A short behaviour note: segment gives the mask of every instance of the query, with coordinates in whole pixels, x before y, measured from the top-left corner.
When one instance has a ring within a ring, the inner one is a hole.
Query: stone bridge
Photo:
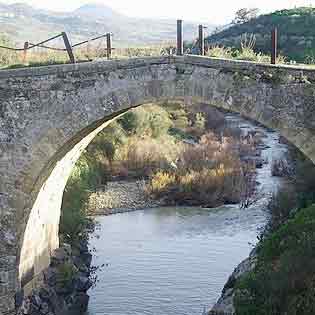
[[[201,102],[241,114],[279,132],[315,162],[315,70],[290,66],[275,66],[186,55],[129,59],[43,67],[0,71],[0,262],[0,314],[14,314],[14,297],[17,292],[26,294],[40,279],[41,273],[49,264],[51,252],[58,246],[58,228],[63,191],[72,168],[81,153],[97,133],[113,119],[130,108],[147,103],[169,100],[179,100],[191,104]]]

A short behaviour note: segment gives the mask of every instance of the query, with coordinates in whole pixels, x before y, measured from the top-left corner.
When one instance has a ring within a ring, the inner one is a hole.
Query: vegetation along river
[[[208,309],[216,302],[227,279],[237,265],[248,256],[253,247],[257,242],[257,237],[267,220],[267,213],[264,208],[268,197],[282,183],[278,177],[271,177],[271,164],[273,159],[278,158],[286,151],[286,145],[280,144],[278,134],[257,126],[235,115],[228,115],[227,119],[232,123],[238,124],[244,132],[258,130],[264,134],[263,142],[265,146],[261,156],[267,161],[257,172],[258,192],[262,195],[258,202],[246,209],[242,209],[237,205],[225,206],[212,209],[176,207],[157,208],[97,217],[99,228],[91,241],[91,246],[95,248],[94,265],[106,265],[97,272],[98,282],[90,292],[89,315],[117,315],[138,314],[163,315],[167,314],[180,315],[201,315],[204,308]]]

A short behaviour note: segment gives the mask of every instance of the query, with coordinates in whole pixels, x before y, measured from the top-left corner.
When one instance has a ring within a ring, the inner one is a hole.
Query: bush
[[[138,137],[131,137],[127,143],[118,150],[117,158],[123,167],[128,170],[129,175],[137,178],[146,177],[150,175],[153,172],[160,169],[168,169],[173,161],[176,160],[181,150],[181,145],[175,141],[172,137],[166,135],[166,136],[158,139],[147,137],[140,138]]]
[[[292,170],[289,164],[288,163],[287,159],[282,158],[280,159],[276,159],[272,161],[271,172],[272,176],[285,177],[289,178],[288,177],[292,176]]]
[[[0,49],[0,67],[7,66],[11,64],[18,63],[20,63],[19,56],[17,52],[4,49]],[[6,36],[2,34],[0,34],[0,45],[8,47],[13,47],[14,45],[10,39]]]
[[[79,240],[87,237],[87,229],[91,223],[91,219],[89,219],[85,208],[88,198],[90,190],[96,187],[101,183],[102,175],[100,164],[84,153],[77,162],[71,174],[66,186],[63,197],[60,224],[60,233],[65,240],[71,244],[75,244]]]
[[[207,50],[206,54],[207,56],[225,59],[233,59],[240,60],[257,62],[262,63],[270,63],[271,56],[262,53],[255,50],[256,38],[254,34],[247,35],[247,33],[243,33],[240,37],[239,49],[215,45]],[[277,63],[285,63],[286,59],[283,55],[278,55],[277,59]]]
[[[271,214],[270,225],[271,230],[274,230],[287,221],[291,214],[293,209],[298,206],[298,199],[297,195],[295,191],[292,187],[284,187],[274,193],[270,199],[267,207]]]
[[[193,130],[191,131],[195,132],[193,133],[199,136],[205,132],[206,119],[203,113],[198,112],[197,114],[196,112],[195,118],[193,122]]]
[[[131,135],[145,136],[152,136],[153,138],[157,138],[167,133],[172,124],[167,111],[161,107],[156,105],[146,105],[133,110],[129,111],[121,117],[118,121],[126,132]]]
[[[152,179],[150,184],[151,192],[159,196],[169,189],[169,187],[174,185],[176,183],[174,174],[167,173],[167,172],[160,171],[156,173],[155,173]]]
[[[208,49],[205,53],[207,56],[212,57],[226,59],[233,59],[233,54],[231,48],[227,48],[223,46],[220,46],[216,45]]]
[[[264,315],[298,315],[296,314],[310,315],[315,313],[315,284],[314,280],[315,268],[315,256],[314,252],[315,236],[315,206],[310,207],[302,210],[292,219],[262,241],[258,248],[258,261],[254,270],[242,278],[236,285],[237,289],[234,301],[237,315],[249,315],[253,314]]]
[[[66,263],[59,265],[57,271],[57,283],[58,287],[63,288],[67,287],[73,280],[74,276],[75,275],[77,271],[75,269],[74,265],[70,263]]]
[[[116,149],[115,145],[112,142],[108,141],[104,141],[101,146],[101,148],[104,153],[104,154],[109,162],[111,163],[113,160],[115,155]]]
[[[150,182],[150,190],[156,197],[165,197],[169,202],[184,205],[201,205],[209,207],[214,207],[224,203],[236,203],[240,201],[241,195],[241,188],[243,184],[243,178],[239,172],[227,169],[221,164],[218,168],[212,169],[204,168],[198,171],[190,170],[181,174],[176,174],[168,172],[159,172],[153,175]]]
[[[291,147],[290,154],[294,164],[295,173],[293,179],[293,183],[295,188],[298,195],[298,200],[300,208],[309,206],[315,202],[315,167],[312,161],[308,159],[305,155],[296,149]]]
[[[290,194],[296,197],[296,203],[293,203],[292,207],[304,208],[310,205],[315,202],[315,167],[313,163],[297,149],[293,146],[289,146],[289,151],[284,159],[278,160],[273,161],[272,168],[272,175],[283,176],[289,183],[290,187]]]
[[[289,161],[290,171],[283,171],[283,162],[277,161],[273,167],[273,172],[283,174],[288,182],[288,186],[281,189],[271,198],[268,208],[270,209],[271,215],[269,234],[265,234],[257,248],[257,263],[255,269],[244,275],[236,282],[234,303],[237,314],[244,315],[248,314],[269,315],[292,315],[303,314],[310,315],[315,313],[315,246],[315,205],[309,206],[314,201],[315,167],[304,155],[293,147],[289,147],[289,154],[285,160]],[[301,209],[306,204],[307,208]]]
[[[136,112],[131,110],[126,113],[120,118],[118,120],[119,123],[125,131],[129,134],[135,133],[138,125],[138,118]]]
[[[153,194],[158,197],[164,196],[170,202],[179,204],[198,205],[213,207],[226,203],[237,203],[248,198],[253,194],[252,183],[252,179],[254,175],[253,169],[246,164],[242,163],[233,150],[231,139],[223,138],[221,142],[213,133],[209,132],[202,136],[198,144],[194,145],[185,145],[180,157],[175,168],[166,172],[153,174],[150,181],[150,188]]]

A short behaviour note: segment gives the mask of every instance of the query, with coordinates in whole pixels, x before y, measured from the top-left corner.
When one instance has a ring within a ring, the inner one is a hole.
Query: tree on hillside
[[[257,17],[259,13],[259,9],[257,8],[242,8],[238,10],[237,10],[235,14],[235,17],[232,23],[235,24],[241,24],[249,21],[252,19],[257,18]]]

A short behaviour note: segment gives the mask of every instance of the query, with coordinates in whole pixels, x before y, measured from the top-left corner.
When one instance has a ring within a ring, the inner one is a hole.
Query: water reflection
[[[164,208],[139,211],[98,218],[101,226],[100,238],[92,241],[97,250],[96,264],[108,263],[108,267],[104,268],[99,274],[99,283],[91,292],[90,309],[89,314],[112,314],[116,315],[131,314],[152,314],[156,315],[175,314],[202,314],[203,306],[210,306],[218,297],[224,283],[231,272],[240,261],[247,256],[252,247],[251,243],[256,243],[257,227],[264,224],[265,218],[263,211],[257,211],[255,217],[248,215],[248,210],[241,210],[237,207],[224,207],[215,209],[187,208]]]

